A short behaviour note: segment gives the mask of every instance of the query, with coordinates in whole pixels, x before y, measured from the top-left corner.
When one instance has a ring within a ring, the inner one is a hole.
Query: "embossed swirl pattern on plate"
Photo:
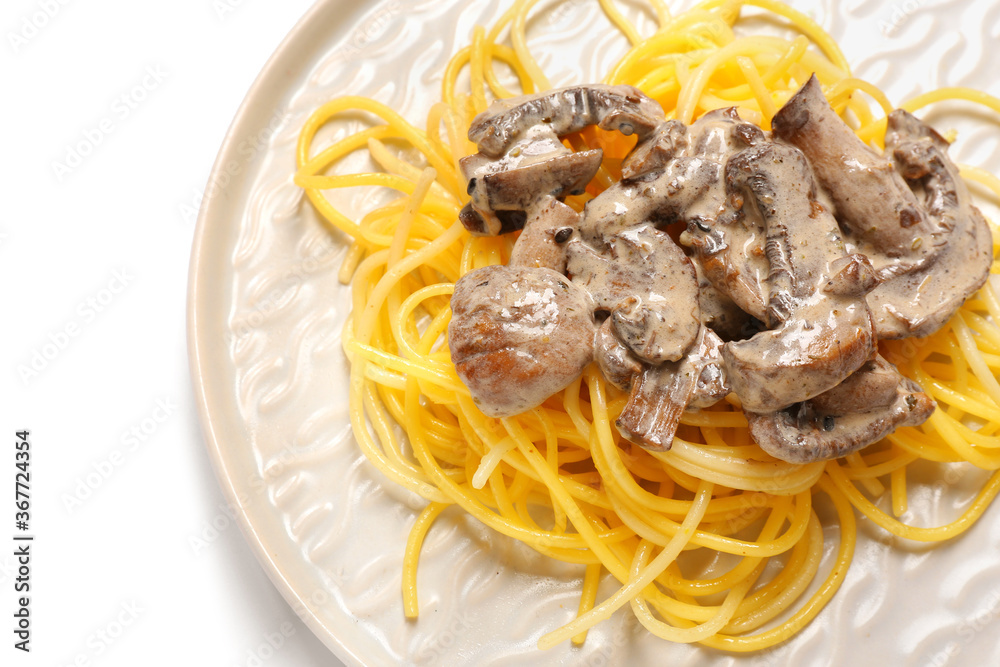
[[[896,549],[862,521],[864,537],[844,588],[818,619],[789,644],[755,656],[731,656],[694,647],[669,645],[648,636],[629,614],[621,612],[592,632],[584,648],[560,647],[542,655],[534,647],[541,634],[570,619],[578,601],[579,569],[557,564],[449,509],[426,539],[419,579],[422,612],[418,624],[403,620],[399,588],[404,539],[424,501],[386,482],[361,455],[351,435],[346,396],[347,365],[340,347],[340,330],[349,306],[349,294],[335,276],[345,249],[344,240],[324,227],[291,180],[296,132],[311,111],[338,94],[360,94],[375,97],[419,125],[439,89],[441,73],[449,55],[468,40],[473,24],[492,22],[502,10],[499,1],[385,0],[373,5],[348,36],[316,53],[304,84],[288,92],[274,113],[281,125],[268,142],[264,164],[254,178],[230,255],[216,259],[231,264],[233,283],[228,312],[229,343],[242,418],[250,427],[252,442],[230,444],[255,460],[268,497],[261,511],[278,513],[306,568],[313,568],[329,586],[328,600],[317,612],[331,627],[369,635],[382,651],[366,657],[374,664],[509,665],[661,664],[704,665],[964,664],[974,656],[980,664],[1000,664],[1000,649],[987,630],[1000,610],[1000,520],[996,511],[962,540],[929,551]],[[892,3],[792,2],[829,29],[844,47],[858,75],[880,85],[897,101],[939,85],[992,85],[988,49],[1000,26],[1000,8],[970,1],[902,0]],[[626,46],[623,36],[605,26],[595,0],[567,0],[529,26],[538,57],[556,86],[596,78]],[[955,122],[962,132],[956,154],[994,170],[998,169],[997,131]],[[338,192],[336,203],[348,211],[370,206],[370,193]],[[927,509],[926,522],[944,521],[955,509],[936,505],[932,496],[912,500]],[[323,131],[319,142],[329,142],[362,124],[358,118]],[[652,20],[624,1],[622,5],[647,32]],[[346,166],[364,167],[364,158],[353,155]],[[605,580],[601,597],[615,589]],[[832,546],[837,529],[826,529]]]

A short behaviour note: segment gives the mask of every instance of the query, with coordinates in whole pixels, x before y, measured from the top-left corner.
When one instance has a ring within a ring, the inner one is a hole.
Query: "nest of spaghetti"
[[[952,165],[944,138],[910,114],[933,102],[958,96],[1000,110],[1000,101],[962,88],[922,96],[895,109],[878,89],[853,77],[837,45],[806,16],[772,1],[709,2],[676,17],[655,1],[656,30],[645,37],[607,1],[600,5],[633,45],[599,84],[553,90],[529,49],[525,26],[534,2],[519,2],[453,57],[444,75],[442,95],[421,130],[376,100],[336,98],[313,113],[299,136],[296,181],[328,224],[352,237],[340,278],[352,286],[352,309],[342,340],[351,364],[350,407],[355,436],[364,453],[388,479],[428,499],[406,542],[402,589],[405,614],[417,617],[416,570],[421,543],[437,516],[452,506],[547,556],[582,567],[578,616],[540,639],[540,647],[585,640],[586,630],[626,605],[658,637],[736,651],[756,651],[787,640],[817,615],[846,577],[856,544],[856,511],[898,537],[925,542],[951,539],[975,523],[1000,489],[1000,474],[991,472],[973,502],[950,524],[931,528],[907,523],[907,481],[921,465],[963,463],[982,471],[1000,470],[1000,300],[985,275],[996,270],[993,226],[972,205],[964,177],[1000,196],[1000,183],[984,171]],[[347,216],[332,205],[328,190],[362,185],[393,188],[402,195],[362,216]],[[795,39],[734,34],[744,3],[774,13],[797,32]],[[379,119],[363,130],[344,131],[319,151],[312,145],[319,129],[359,110]],[[833,566],[820,568],[825,546],[815,501],[830,504],[840,530]],[[342,157],[366,149],[380,172],[338,174]],[[717,567],[696,576],[684,563],[707,553]],[[621,584],[616,593],[598,602],[598,582],[607,575]],[[554,314],[541,294],[551,297],[577,315]],[[860,163],[873,182],[843,170]]]

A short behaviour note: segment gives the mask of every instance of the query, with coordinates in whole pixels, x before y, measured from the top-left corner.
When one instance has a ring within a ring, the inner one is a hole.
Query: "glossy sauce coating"
[[[457,368],[485,413],[500,416],[531,408],[572,382],[593,359],[611,384],[630,394],[617,423],[622,436],[650,449],[669,449],[682,411],[711,405],[733,391],[740,398],[754,438],[769,454],[796,463],[838,457],[874,442],[899,426],[921,424],[933,410],[935,402],[876,353],[877,338],[927,334],[939,327],[985,279],[992,259],[990,232],[946,154],[947,142],[919,120],[899,110],[890,117],[884,157],[865,147],[832,111],[814,77],[777,113],[774,136],[741,119],[734,109],[716,109],[689,126],[666,119],[653,101],[629,87],[579,86],[497,103],[475,120],[469,134],[481,152],[462,161],[472,201],[462,220],[475,233],[504,233],[523,226],[509,265],[472,271],[456,285],[449,339]],[[558,139],[591,123],[640,137],[622,164],[623,179],[592,199],[579,214],[558,200],[577,190],[595,158],[570,152]],[[667,231],[684,226],[679,247]]]

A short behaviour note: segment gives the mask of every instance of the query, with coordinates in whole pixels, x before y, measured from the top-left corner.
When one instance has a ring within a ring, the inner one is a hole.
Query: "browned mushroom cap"
[[[943,231],[926,214],[908,185],[889,160],[868,148],[840,118],[828,103],[815,74],[779,111],[772,121],[774,137],[798,147],[807,155],[819,182],[831,195],[838,218],[851,234],[850,240],[860,251],[868,256],[881,279],[911,271],[930,262],[944,246]]]
[[[749,412],[771,412],[805,400],[836,386],[870,357],[876,343],[871,315],[862,295],[870,283],[870,270],[845,271],[843,259],[846,255],[835,218],[816,200],[816,184],[804,154],[793,147],[765,142],[740,152],[728,161],[726,175],[728,188],[761,216],[766,229],[765,250],[769,266],[767,303],[764,322],[771,328],[746,340],[727,343],[723,350],[731,385]],[[853,273],[861,283],[847,290],[845,283]],[[839,290],[823,290],[831,282],[839,286]]]
[[[558,89],[539,94],[494,101],[487,110],[477,115],[470,126],[469,139],[474,142],[482,153],[495,158],[505,153],[516,140],[527,135],[532,128],[540,128],[551,135],[564,136],[593,125],[609,130],[616,130],[626,135],[636,134],[641,141],[665,120],[660,105],[633,86],[621,85],[588,84]]]
[[[606,238],[607,249],[601,253],[582,241],[574,240],[569,243],[567,271],[574,283],[586,289],[593,296],[597,308],[610,311],[614,333],[640,359],[653,364],[680,359],[695,340],[700,325],[696,276],[691,262],[665,233],[646,223]]]
[[[885,281],[869,295],[868,301],[875,317],[878,336],[882,339],[929,335],[942,326],[968,298],[986,282],[993,259],[991,231],[979,210],[973,205],[967,188],[956,167],[946,155],[947,143],[932,129],[905,111],[898,110],[889,115],[886,146],[917,193],[923,195],[923,204],[929,218],[947,233],[947,244],[929,265]]]
[[[459,220],[470,234],[481,236],[496,236],[513,232],[523,228],[528,214],[524,211],[502,211],[488,212],[484,215],[478,212],[469,201],[459,212]]]
[[[600,149],[573,153],[556,140],[542,139],[518,142],[513,151],[499,159],[492,159],[480,153],[462,158],[460,166],[467,183],[467,190],[471,197],[470,212],[460,218],[469,231],[478,235],[495,235],[520,228],[524,224],[527,210],[541,199],[547,197],[561,198],[572,193],[581,193],[600,166],[603,153]]]
[[[627,439],[651,451],[665,451],[671,447],[681,415],[689,407],[706,407],[720,400],[730,391],[720,353],[722,342],[712,331],[702,326],[697,342],[681,361],[663,363],[658,366],[647,366],[632,384],[628,401],[616,422],[619,432]]]
[[[688,222],[688,228],[680,237],[680,242],[691,250],[695,262],[703,272],[707,280],[720,292],[726,295],[744,312],[761,321],[765,320],[767,284],[769,266],[765,250],[767,231],[763,219],[754,209],[744,206],[739,194],[736,198],[739,207],[713,219],[693,218]]]
[[[592,300],[586,292],[552,269],[502,266],[489,266],[469,272],[456,283],[451,302],[453,316],[448,329],[449,348],[459,376],[469,389],[475,402],[485,414],[496,417],[510,416],[534,408],[576,379],[592,359],[595,331]]]
[[[765,414],[747,413],[751,435],[761,448],[773,456],[791,463],[804,463],[840,457],[876,442],[901,426],[915,426],[924,422],[935,409],[935,402],[913,382],[898,373],[894,366],[881,357],[876,356],[838,386],[810,400],[777,412]]]

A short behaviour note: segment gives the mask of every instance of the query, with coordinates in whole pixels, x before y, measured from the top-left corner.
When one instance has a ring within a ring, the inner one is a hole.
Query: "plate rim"
[[[220,383],[207,371],[209,342],[204,323],[210,323],[212,314],[206,303],[213,294],[210,284],[215,268],[205,261],[210,254],[209,249],[216,245],[229,229],[210,226],[210,221],[224,216],[234,199],[230,193],[246,188],[254,171],[250,166],[259,156],[236,174],[228,176],[228,184],[218,196],[208,191],[226,172],[230,156],[251,128],[261,106],[254,103],[273,89],[282,87],[290,76],[296,76],[305,70],[294,65],[312,51],[309,46],[320,36],[329,37],[329,25],[323,19],[337,7],[349,15],[365,12],[364,4],[357,6],[344,0],[315,0],[283,38],[262,67],[244,96],[225,134],[206,182],[205,194],[197,218],[188,269],[186,315],[186,334],[189,372],[202,435],[216,479],[243,535],[257,561],[292,610],[335,656],[347,664],[364,667],[364,662],[356,646],[349,645],[344,639],[345,633],[335,633],[319,616],[291,583],[289,573],[279,562],[272,545],[266,545],[259,526],[251,520],[250,502],[237,488],[232,469],[234,462],[226,458],[220,431],[225,411],[211,404],[210,394],[218,395]],[[345,30],[354,24],[341,13],[339,23]],[[239,429],[244,425],[227,423],[226,427]]]

